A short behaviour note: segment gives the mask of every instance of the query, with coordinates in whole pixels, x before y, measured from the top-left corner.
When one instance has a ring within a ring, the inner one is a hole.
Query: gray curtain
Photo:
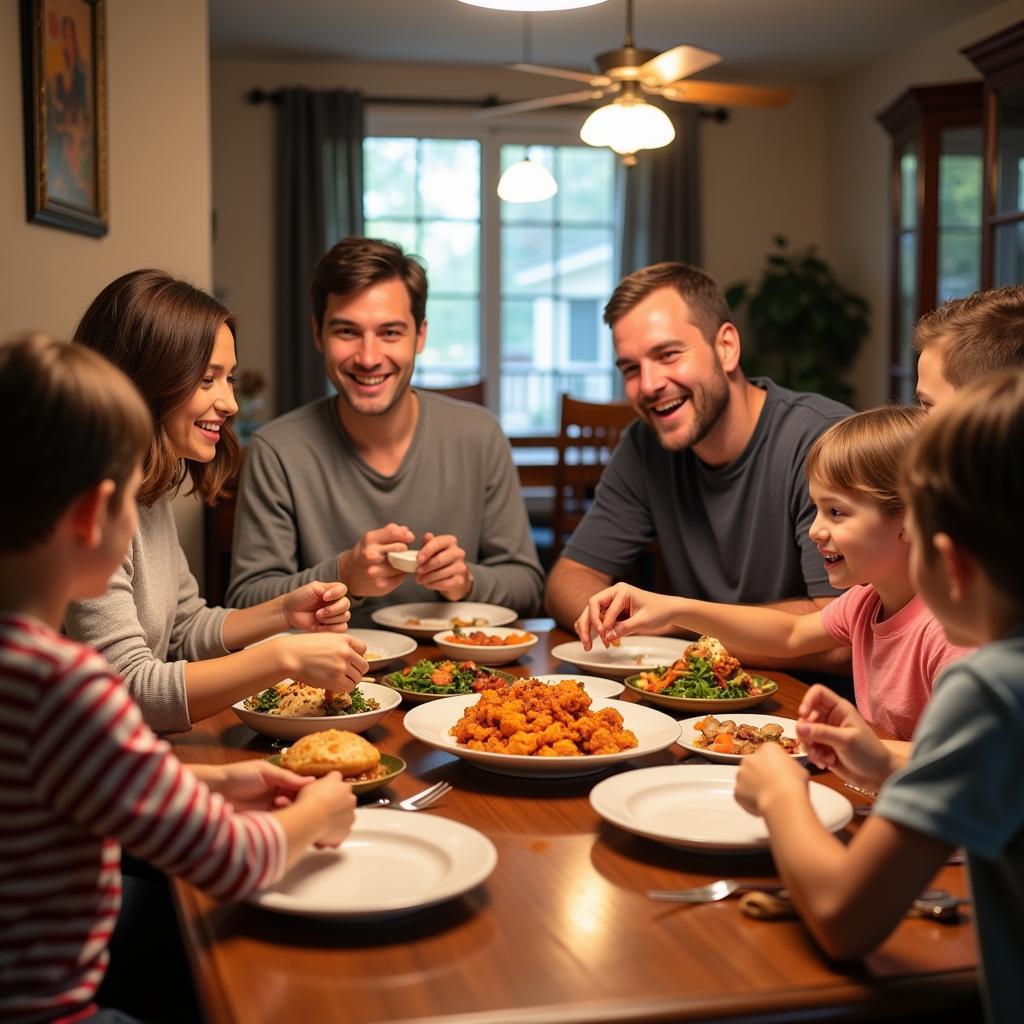
[[[327,393],[322,356],[315,350],[311,334],[310,280],[315,263],[328,248],[346,235],[362,235],[362,146],[364,134],[363,100],[359,93],[342,90],[318,92],[300,88],[282,89],[278,106],[278,149],[279,157],[276,252],[276,406],[278,415]]]
[[[700,265],[702,260],[700,221],[699,154],[700,108],[669,102],[661,106],[672,119],[677,136],[669,146],[656,150],[644,150],[637,153],[637,166],[622,169],[619,205],[622,229],[619,271],[624,275],[653,263],[671,260]]]

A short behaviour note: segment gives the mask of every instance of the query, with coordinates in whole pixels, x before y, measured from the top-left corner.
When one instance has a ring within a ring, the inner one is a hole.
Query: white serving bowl
[[[448,640],[453,634],[453,629],[448,629],[434,634],[433,641],[443,653],[452,659],[462,661],[471,660],[481,665],[491,666],[505,664],[514,661],[538,642],[538,637],[528,631],[511,627],[465,627],[464,632],[468,633],[479,632],[489,636],[506,637],[515,634],[527,633],[531,639],[522,643],[493,646],[481,646],[470,644],[453,643]]]
[[[360,682],[359,688],[366,698],[376,700],[380,706],[376,710],[350,715],[312,716],[291,716],[285,717],[247,710],[241,700],[231,706],[240,720],[255,731],[274,739],[295,740],[305,735],[330,729],[337,729],[357,733],[363,732],[379,722],[401,703],[401,695],[390,687],[370,682]]]
[[[391,551],[387,553],[388,560],[393,568],[409,573],[414,573],[417,569],[418,550],[406,550],[402,551]]]

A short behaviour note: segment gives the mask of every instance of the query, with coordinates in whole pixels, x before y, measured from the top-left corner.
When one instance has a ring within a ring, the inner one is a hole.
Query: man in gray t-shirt
[[[431,600],[476,600],[508,605],[524,616],[535,613],[544,583],[509,446],[489,411],[410,388],[415,359],[426,343],[426,275],[421,265],[389,242],[348,237],[325,254],[313,273],[313,336],[338,395],[296,409],[262,428],[254,438],[243,474],[236,517],[229,603],[242,607],[261,602],[310,578],[345,582],[353,602],[353,624],[367,624],[371,610],[385,603]],[[416,571],[410,575],[390,565],[387,553],[418,547]]]
[[[708,275],[682,263],[663,263],[635,272],[621,281],[605,310],[627,396],[640,418],[625,434],[602,477],[592,505],[549,576],[546,594],[547,609],[563,626],[570,627],[591,596],[627,572],[650,541],[658,540],[674,593],[718,602],[764,604],[798,613],[815,611],[837,596],[827,581],[822,557],[807,534],[814,515],[803,470],[807,451],[824,428],[850,414],[849,408],[821,396],[790,391],[767,380],[747,380],[740,366],[740,339],[721,291]],[[787,663],[842,671],[849,662],[845,651]]]

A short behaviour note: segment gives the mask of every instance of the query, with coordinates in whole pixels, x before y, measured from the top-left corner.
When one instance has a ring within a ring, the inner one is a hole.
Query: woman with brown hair
[[[239,448],[230,423],[238,408],[233,395],[236,325],[233,317],[219,302],[193,286],[156,270],[138,270],[116,279],[95,298],[77,327],[73,341],[99,351],[132,379],[151,408],[155,429],[139,492],[139,527],[124,562],[102,598],[72,605],[64,625],[71,637],[92,644],[121,673],[151,727],[160,732],[179,731],[286,677],[298,677],[310,685],[349,691],[366,671],[365,644],[344,634],[350,613],[344,584],[311,581],[286,594],[242,611],[207,607],[179,544],[170,501],[188,476],[192,493],[213,505],[238,468]],[[289,628],[305,631],[276,637],[256,647],[245,647]]]

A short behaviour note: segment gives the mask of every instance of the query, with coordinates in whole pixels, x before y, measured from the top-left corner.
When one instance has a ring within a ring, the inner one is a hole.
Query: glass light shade
[[[596,5],[606,0],[460,0],[465,4],[492,9],[526,12],[560,10],[573,9]]]
[[[502,175],[497,186],[497,194],[502,200],[512,203],[521,203],[538,202],[552,197],[557,192],[558,186],[553,176],[543,165],[529,159],[524,159],[509,166]]]
[[[606,146],[621,154],[630,154],[642,149],[653,149],[667,146],[675,137],[675,131],[670,119],[665,112],[641,99],[626,98],[617,100],[594,111],[585,121],[580,131],[581,141],[592,146]]]

